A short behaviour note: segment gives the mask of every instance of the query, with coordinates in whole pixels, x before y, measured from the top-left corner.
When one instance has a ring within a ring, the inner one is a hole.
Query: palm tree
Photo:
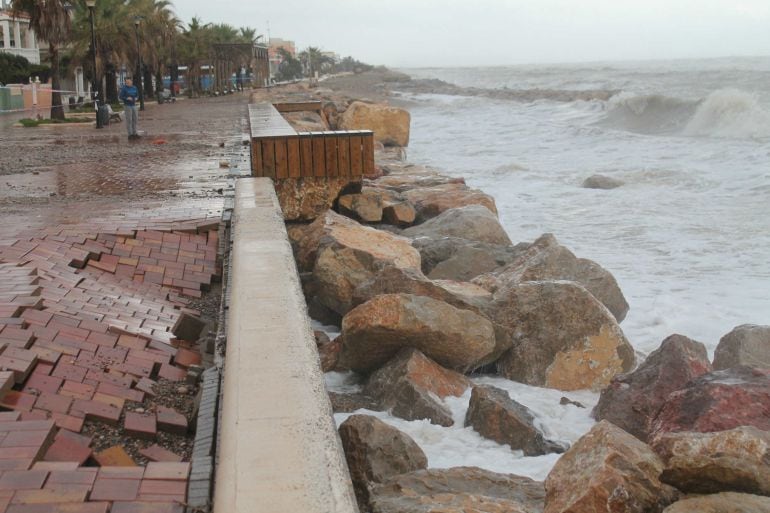
[[[61,98],[61,82],[59,53],[61,48],[68,40],[71,28],[71,20],[69,12],[70,4],[65,0],[12,0],[11,8],[13,16],[26,15],[30,20],[30,26],[39,38],[48,42],[51,62],[52,96],[51,118],[61,120],[65,119]]]

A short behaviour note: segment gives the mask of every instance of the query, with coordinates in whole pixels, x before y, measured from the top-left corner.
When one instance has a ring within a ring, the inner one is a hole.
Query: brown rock
[[[360,193],[343,195],[338,198],[338,206],[340,213],[357,220],[368,223],[373,223],[380,222],[383,218],[383,199],[381,195],[371,190],[364,190]]]
[[[691,379],[711,371],[706,349],[704,345],[681,335],[672,335],[664,340],[659,348],[655,351],[632,373],[615,376],[607,388],[602,391],[599,401],[592,413],[597,420],[608,420],[643,441],[647,441],[650,423],[669,395],[685,386]]]
[[[721,339],[714,353],[714,370],[720,370],[741,365],[763,368],[770,368],[770,326],[762,326],[746,324],[735,328]]]
[[[338,119],[338,127],[343,130],[373,130],[375,140],[387,146],[408,146],[410,126],[410,114],[406,110],[379,104],[373,104],[355,101],[347,109]]]
[[[656,454],[647,446],[634,437],[609,422],[601,421],[579,440],[558,460],[545,481],[546,497],[544,513],[594,513],[598,512],[657,513],[677,498],[677,492],[671,487],[659,481],[658,477],[663,469],[663,464]]]
[[[484,437],[500,443],[509,445],[512,450],[522,450],[526,456],[535,456],[555,452],[560,453],[564,451],[564,447],[557,443],[545,439],[543,433],[535,427],[533,414],[527,407],[511,399],[506,391],[490,386],[474,386],[465,420],[465,427],[470,426]]]
[[[729,492],[697,497],[693,497],[681,500],[666,508],[662,513],[770,513],[770,497]]]
[[[422,270],[430,279],[444,279],[460,281],[468,281],[480,275],[488,273],[508,264],[515,260],[530,244],[520,244],[516,246],[492,244],[453,237],[430,238],[422,237],[414,240],[411,244],[421,253]]]
[[[565,390],[598,389],[607,385],[616,374],[629,371],[634,365],[634,352],[611,313],[583,287],[573,282],[560,281],[556,282],[529,282],[502,288],[495,293],[492,316],[495,321],[510,330],[513,347],[497,361],[498,372],[509,379],[533,385]]]
[[[364,388],[364,394],[375,399],[383,409],[389,409],[395,415],[407,420],[429,419],[432,423],[447,426],[453,425],[452,412],[437,399],[449,396],[460,396],[471,384],[463,375],[443,368],[414,348],[404,348],[384,366],[370,376]]]
[[[350,185],[351,181],[349,177],[330,178],[324,177],[306,177],[302,178],[283,178],[275,181],[275,189],[285,221],[312,221],[322,215],[326,210],[330,209],[342,190]]]
[[[711,432],[727,430],[742,426],[753,426],[762,431],[770,431],[770,369],[755,369],[743,366],[739,366],[702,375],[692,380],[682,389],[669,395],[667,399],[651,423],[650,437],[656,437],[664,433],[684,431]]]
[[[758,430],[752,427],[745,426],[730,430],[712,433],[681,432],[664,434],[653,441],[653,448],[663,460],[665,467],[660,479],[686,493],[713,493],[731,491],[770,496],[770,432]]]
[[[379,367],[391,358],[403,347],[414,347],[441,365],[463,371],[472,369],[481,360],[495,349],[495,339],[494,328],[488,319],[467,310],[460,310],[446,303],[428,297],[405,294],[388,294],[376,297],[350,311],[343,319],[342,328],[343,344],[341,363],[351,369],[360,372],[369,372]]]
[[[318,346],[319,355],[323,372],[328,372],[338,368],[339,357],[342,349],[342,341],[341,337],[337,337],[334,341]]]
[[[333,412],[336,413],[350,413],[360,409],[366,409],[372,411],[381,411],[382,409],[377,401],[366,395],[359,393],[349,393],[351,394],[332,392],[328,392]]]
[[[387,477],[427,468],[427,457],[417,444],[406,434],[374,417],[366,415],[352,415],[340,425],[339,432],[357,499],[362,510],[369,503],[369,487],[371,483],[382,483]]]
[[[385,483],[374,486],[371,492],[371,513],[542,513],[544,494],[543,483],[519,476],[507,474],[500,474],[474,467],[454,467],[456,468],[422,470],[390,477]]]
[[[404,191],[404,196],[414,205],[417,215],[417,221],[421,223],[439,215],[447,210],[466,206],[475,205],[483,206],[497,215],[497,211],[494,199],[489,195],[479,190],[470,188],[463,182],[452,182],[438,183],[428,186],[423,178],[423,186],[410,188]],[[379,183],[384,183],[381,179]]]
[[[383,221],[388,224],[401,227],[406,227],[411,225],[415,222],[416,216],[416,212],[413,206],[407,201],[398,202],[388,204],[383,209]]]
[[[437,216],[423,223],[406,229],[401,233],[405,236],[413,238],[422,237],[436,238],[445,237],[456,237],[474,241],[478,241],[502,245],[510,245],[511,241],[494,213],[485,207],[478,205],[471,205],[462,207],[449,209]]]
[[[532,281],[547,281],[564,280],[577,282],[584,287],[610,310],[619,323],[624,319],[629,307],[614,277],[606,270],[591,260],[578,258],[566,248],[560,245],[552,234],[544,234],[533,243],[524,251],[519,253],[515,259],[503,268],[486,275],[477,277],[474,282],[493,292],[502,286]]]

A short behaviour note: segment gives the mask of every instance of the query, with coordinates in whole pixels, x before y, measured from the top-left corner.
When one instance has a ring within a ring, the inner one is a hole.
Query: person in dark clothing
[[[137,132],[138,110],[136,105],[136,101],[138,97],[138,91],[137,87],[133,85],[133,81],[129,78],[125,82],[119,93],[119,98],[124,104],[127,131],[128,131],[128,139],[136,139],[140,137]]]

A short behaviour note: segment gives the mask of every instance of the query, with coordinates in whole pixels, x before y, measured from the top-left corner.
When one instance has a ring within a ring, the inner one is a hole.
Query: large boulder
[[[529,245],[525,244],[514,246],[493,244],[454,237],[448,237],[434,238],[422,237],[414,240],[412,244],[420,252],[423,272],[431,279],[441,279],[461,281],[469,281],[477,276],[493,271],[514,261]]]
[[[714,369],[720,370],[741,365],[764,368],[770,368],[770,326],[763,326],[746,324],[735,328],[721,339],[714,353]]]
[[[770,497],[730,492],[721,493],[703,496],[687,498],[676,502],[665,509],[662,513],[770,513]]]
[[[408,294],[388,294],[377,296],[352,310],[342,320],[343,348],[340,357],[341,363],[352,370],[365,373],[373,371],[389,360],[403,347],[414,347],[441,365],[455,370],[466,371],[474,368],[476,364],[495,349],[495,339],[494,328],[489,320],[470,311],[456,308],[444,302],[427,297]]]
[[[343,189],[351,186],[351,181],[349,177],[332,178],[328,177],[304,177],[300,178],[287,178],[275,180],[275,190],[285,221],[311,221],[316,219],[332,206],[335,200]]]
[[[422,166],[417,165],[391,162],[383,167],[385,174],[375,180],[370,182],[372,186],[379,188],[387,189],[396,192],[407,192],[421,188],[427,188],[451,184],[457,184],[465,187],[465,180],[461,177],[449,177],[440,173],[436,170]]]
[[[386,266],[419,269],[420,265],[419,253],[405,239],[383,231],[363,226],[345,217],[328,211],[323,217],[315,221],[304,238],[300,241],[297,256],[300,269],[305,271],[312,270],[312,295],[324,306],[343,316],[352,308],[352,296],[356,287],[369,280]]]
[[[629,307],[614,277],[597,263],[587,259],[578,258],[564,246],[560,245],[552,234],[544,234],[522,252],[507,266],[489,274],[477,277],[473,281],[493,292],[502,286],[530,281],[569,280],[579,283],[590,292],[612,312],[619,323],[624,319]]]
[[[635,353],[611,313],[581,285],[566,281],[542,281],[503,287],[495,293],[491,316],[497,323],[509,329],[513,347],[497,361],[498,373],[510,379],[528,384],[564,390],[599,389],[605,387],[616,374],[629,371],[634,367]]]
[[[712,370],[705,346],[682,335],[671,335],[662,342],[660,347],[655,351],[632,373],[615,376],[607,388],[602,391],[599,401],[593,411],[593,416],[598,420],[608,420],[643,441],[647,441],[650,422],[671,393],[681,389],[692,379]]]
[[[465,427],[470,426],[484,437],[510,446],[512,450],[521,450],[527,456],[535,456],[555,452],[562,453],[565,448],[559,444],[546,439],[543,434],[534,424],[534,415],[527,407],[511,399],[507,392],[498,388],[490,386],[474,386],[465,419]]]
[[[660,481],[659,476],[663,469],[663,463],[650,448],[636,438],[608,422],[601,421],[582,437],[558,460],[545,481],[546,494],[545,513],[587,513],[606,512],[641,513],[658,513],[677,498],[676,490]]]
[[[417,350],[410,348],[404,348],[384,366],[372,374],[367,381],[364,388],[364,394],[375,399],[382,409],[388,409],[395,415],[406,420],[428,419],[432,423],[449,427],[454,423],[451,412],[441,401],[445,396],[461,396],[470,385],[469,380],[459,373],[443,368]]]
[[[770,496],[770,432],[760,431],[752,427],[744,426],[730,430],[712,433],[683,432],[663,434],[654,441],[653,448],[663,460],[665,467],[660,479],[686,493],[711,493],[732,491]]]
[[[528,478],[509,474],[500,474],[474,467],[456,467],[447,469],[435,469],[423,470],[391,477],[385,483],[372,487],[370,506],[373,513],[542,513],[544,494],[543,484]]]
[[[770,431],[770,369],[759,369],[743,366],[732,368],[705,374],[691,381],[682,389],[669,395],[651,424],[650,437],[656,437],[663,433],[686,431],[711,432],[727,430],[742,426],[753,426],[760,430]]]
[[[386,146],[408,146],[410,127],[410,114],[406,110],[381,104],[374,104],[354,101],[338,119],[338,127],[342,130],[373,130],[375,140]]]
[[[472,205],[476,205],[485,207],[497,215],[496,205],[493,197],[479,190],[470,188],[463,183],[450,182],[434,184],[430,186],[413,187],[404,191],[404,196],[415,206],[417,217],[417,222],[421,223],[439,215],[447,210]]]
[[[468,240],[486,242],[501,245],[510,245],[511,241],[494,213],[485,207],[478,205],[470,205],[465,207],[453,208],[445,211],[441,214],[421,224],[403,230],[402,235],[413,238],[422,237],[436,238],[445,237],[458,237]]]
[[[603,175],[597,175],[599,174],[590,176],[583,181],[582,186],[584,188],[610,190],[622,186],[625,182],[614,178]]]
[[[363,415],[352,415],[340,425],[339,432],[357,499],[362,510],[369,501],[369,486],[373,483],[381,483],[388,477],[427,468],[427,457],[417,444],[407,435],[373,416]]]
[[[357,220],[368,223],[375,223],[380,222],[383,218],[383,208],[384,208],[382,195],[370,190],[363,190],[359,193],[341,195],[338,199],[338,208],[340,213]]]

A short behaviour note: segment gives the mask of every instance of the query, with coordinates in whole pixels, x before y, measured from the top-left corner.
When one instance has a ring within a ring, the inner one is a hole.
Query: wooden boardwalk
[[[374,144],[373,131],[367,130],[296,132],[282,116],[280,112],[296,112],[308,110],[320,110],[320,102],[276,103],[249,104],[249,117],[251,137],[251,151],[252,175],[256,177],[266,177],[277,179],[308,177],[349,177],[355,180],[374,171]]]

